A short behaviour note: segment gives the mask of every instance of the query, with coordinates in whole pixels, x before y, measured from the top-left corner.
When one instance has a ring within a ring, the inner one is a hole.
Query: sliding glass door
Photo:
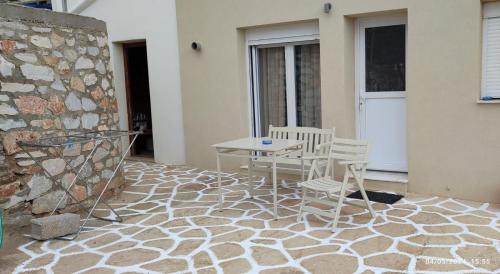
[[[253,127],[255,136],[267,136],[269,125],[278,126],[296,126],[321,127],[321,102],[320,79],[320,52],[318,43],[311,43],[307,44],[291,44],[256,46],[251,48],[253,114]]]

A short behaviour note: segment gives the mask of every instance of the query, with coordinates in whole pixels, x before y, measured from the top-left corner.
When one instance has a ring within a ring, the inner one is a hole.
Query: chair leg
[[[339,218],[345,195],[347,183],[345,181],[342,185],[341,190],[339,196],[337,207],[335,210],[335,215],[332,226],[332,232],[336,232],[335,231],[337,227]],[[331,194],[327,193],[328,198],[331,199],[330,195]]]
[[[360,190],[362,196],[366,204],[372,218],[376,217],[376,214],[371,205],[371,203],[368,198],[363,186],[363,184],[358,182],[358,186]]]
[[[372,217],[373,219],[376,215],[376,214],[372,207],[367,195],[364,189],[363,182],[364,182],[363,178],[364,176],[365,170],[363,170],[361,171],[361,175],[358,175],[353,166],[350,166],[349,168],[355,179],[361,194]]]
[[[304,188],[302,188],[302,200],[300,205],[298,214],[297,218],[297,222],[299,222],[301,221],[303,208],[305,204],[307,192],[308,191]]]

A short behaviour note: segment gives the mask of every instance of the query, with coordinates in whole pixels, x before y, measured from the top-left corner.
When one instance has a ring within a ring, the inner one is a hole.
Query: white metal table
[[[262,141],[270,138],[257,138],[249,137],[212,145],[216,150],[218,179],[219,209],[222,210],[222,206],[223,200],[221,184],[221,156],[237,157],[249,159],[248,172],[248,188],[250,196],[253,197],[252,176],[253,159],[259,154],[266,154],[264,155],[259,155],[259,158],[268,157],[272,160],[272,171],[274,218],[278,220],[277,205],[277,175],[276,171],[277,159],[285,157],[291,153],[296,152],[300,150],[301,154],[301,162],[302,174],[304,174],[303,141],[298,140],[272,139],[272,144],[263,144]]]

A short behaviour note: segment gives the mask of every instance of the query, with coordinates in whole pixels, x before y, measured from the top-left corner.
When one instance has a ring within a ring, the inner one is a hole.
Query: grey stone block
[[[39,240],[45,240],[63,236],[77,233],[79,229],[80,225],[80,216],[76,214],[68,213],[63,214],[50,216],[31,220],[32,230],[32,238]]]

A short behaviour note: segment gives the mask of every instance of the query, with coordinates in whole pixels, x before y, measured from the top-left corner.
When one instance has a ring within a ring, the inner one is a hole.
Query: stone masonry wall
[[[49,180],[38,166],[15,143],[19,140],[33,140],[52,134],[70,133],[82,130],[106,130],[118,129],[119,120],[116,99],[114,95],[113,78],[105,23],[96,19],[0,4],[0,208],[4,210],[7,224],[25,224],[35,215],[43,215],[51,211],[64,192],[58,187],[57,180],[67,186],[75,176],[65,164],[62,158],[66,158],[77,171],[82,165],[86,156],[92,150],[92,143],[57,149],[35,149],[32,155],[40,159],[44,167],[56,176],[56,183]],[[78,200],[92,202],[96,194],[100,192],[119,160],[120,152],[120,141],[106,142],[96,150],[96,154],[83,171],[83,177],[90,182],[89,186],[80,182],[70,190]],[[121,171],[104,197],[112,195],[123,183]],[[74,201],[66,198],[66,211],[75,210]]]

